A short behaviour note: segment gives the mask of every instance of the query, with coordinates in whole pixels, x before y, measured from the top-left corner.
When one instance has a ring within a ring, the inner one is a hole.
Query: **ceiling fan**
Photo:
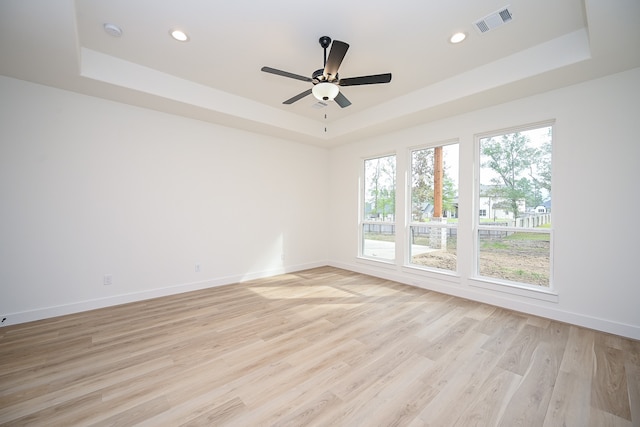
[[[340,78],[338,74],[338,70],[350,45],[337,39],[332,42],[331,38],[325,35],[319,39],[320,46],[324,49],[324,68],[317,70],[309,77],[304,76],[268,67],[262,67],[261,71],[290,78],[312,83],[313,87],[283,102],[283,104],[291,104],[311,94],[321,101],[334,100],[342,109],[352,104],[340,91],[339,87],[350,86],[390,83],[392,75],[389,73],[349,78]],[[331,49],[327,57],[327,49],[331,44]]]

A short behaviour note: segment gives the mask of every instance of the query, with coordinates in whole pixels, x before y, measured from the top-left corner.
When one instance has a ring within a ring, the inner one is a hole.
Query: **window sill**
[[[431,278],[452,282],[458,284],[460,283],[460,275],[456,272],[448,270],[439,269],[431,268],[426,268],[413,265],[402,265],[402,270],[407,273],[416,275],[427,276]]]
[[[360,256],[356,256],[356,263],[363,264],[379,268],[388,269],[396,269],[397,267],[395,260],[391,260],[371,258]]]
[[[559,297],[558,293],[550,289],[538,288],[512,283],[503,283],[483,278],[473,277],[469,282],[471,286],[505,293],[522,296],[549,302],[558,303],[559,301]]]

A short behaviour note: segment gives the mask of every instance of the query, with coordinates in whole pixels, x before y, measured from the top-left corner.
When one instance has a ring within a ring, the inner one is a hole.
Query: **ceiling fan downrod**
[[[331,42],[331,38],[327,36],[324,36],[320,37],[319,42],[321,46],[324,50],[324,60],[323,67],[326,67],[327,57],[327,48],[330,46]]]

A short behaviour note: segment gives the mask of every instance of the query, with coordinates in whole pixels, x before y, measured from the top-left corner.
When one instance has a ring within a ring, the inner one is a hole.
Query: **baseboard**
[[[402,274],[396,269],[383,266],[377,268],[364,263],[350,264],[335,262],[329,262],[330,266],[385,279],[424,289],[471,300],[520,312],[595,330],[610,333],[640,341],[640,327],[583,314],[563,310],[554,305],[545,306],[525,302],[496,293],[483,292],[470,286],[462,286],[443,280],[422,279],[417,283],[414,276]]]
[[[201,281],[180,284],[138,292],[116,295],[103,298],[81,301],[57,306],[45,307],[33,310],[5,314],[1,317],[5,320],[1,323],[2,327],[82,312],[123,304],[183,293],[187,292],[245,282],[250,280],[254,280],[319,267],[326,266],[327,262],[323,261],[260,271],[217,278],[212,278]]]
[[[521,312],[617,335],[640,341],[640,327],[582,314],[528,303],[498,295],[483,293],[469,287],[463,287],[442,281],[430,280],[421,280],[419,284],[409,275],[404,275],[392,268],[376,268],[363,264],[351,264],[323,261],[235,275],[176,285],[139,292],[119,295],[20,312],[4,314],[1,326],[13,325],[123,304],[204,289],[233,284],[329,265],[334,267],[382,278],[421,288]]]

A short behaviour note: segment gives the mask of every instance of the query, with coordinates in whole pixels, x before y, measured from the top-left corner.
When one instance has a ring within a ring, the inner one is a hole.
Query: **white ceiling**
[[[327,147],[506,101],[640,66],[640,0],[428,0],[366,1],[216,0],[0,0],[0,74],[126,103]],[[259,71],[263,65],[307,76],[323,66],[323,51],[317,40],[323,35],[351,44],[339,71],[342,78],[390,72],[394,79],[388,84],[340,88],[353,104],[343,109],[331,101],[325,108],[314,108],[318,103],[311,95],[289,106],[281,102],[311,87],[308,83]],[[472,23],[506,6],[513,13],[513,21],[482,35]],[[178,43],[167,34],[176,27],[189,34],[190,42]],[[116,39],[104,32],[103,23],[117,24],[124,33]],[[465,42],[453,46],[447,38],[457,30],[469,34]]]

